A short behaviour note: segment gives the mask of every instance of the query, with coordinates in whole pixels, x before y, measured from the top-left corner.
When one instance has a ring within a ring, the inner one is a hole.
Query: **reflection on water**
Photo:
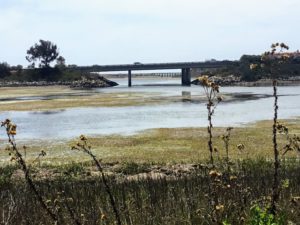
[[[81,134],[92,135],[125,134],[132,134],[146,129],[157,128],[196,127],[207,127],[207,113],[205,104],[196,104],[184,99],[191,99],[195,94],[203,93],[201,88],[197,86],[190,87],[143,87],[141,86],[129,88],[124,86],[115,88],[98,89],[99,92],[152,92],[162,96],[181,96],[184,101],[165,105],[118,107],[78,108],[55,111],[37,112],[1,112],[1,119],[10,118],[18,124],[18,139],[56,139],[73,138]],[[243,99],[241,96],[240,101],[236,101],[220,104],[216,110],[213,119],[214,126],[240,126],[247,123],[261,120],[272,119],[273,102],[273,98],[250,98]],[[300,87],[279,87],[279,92],[282,96],[279,99],[279,118],[291,118],[300,116]],[[222,92],[237,94],[245,94],[250,93],[262,96],[270,96],[272,93],[272,87],[223,87]],[[5,135],[2,129],[0,135]]]
[[[191,92],[189,91],[182,91],[182,100],[183,102],[190,101],[191,101]]]
[[[96,92],[93,90],[86,90],[84,93],[82,92],[66,94],[62,94],[42,96],[32,96],[16,97],[4,98],[0,98],[0,102],[14,101],[18,101],[35,100],[49,100],[58,99],[62,99],[66,97],[70,97],[72,96],[76,97],[85,96],[91,96],[91,95]]]
[[[40,111],[36,111],[30,112],[33,114],[42,115],[46,115],[55,114],[65,111],[65,109],[61,109],[59,110],[52,110]]]

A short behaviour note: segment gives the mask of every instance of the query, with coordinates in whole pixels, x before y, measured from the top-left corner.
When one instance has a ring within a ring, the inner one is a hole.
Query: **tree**
[[[21,71],[23,68],[23,66],[21,65],[17,65],[15,66],[11,66],[11,70]]]
[[[242,76],[242,79],[246,81],[255,81],[261,78],[261,76],[263,73],[263,71],[253,70],[250,69],[250,65],[255,64],[260,65],[261,61],[261,57],[257,55],[243,55],[240,59],[240,61],[238,69],[240,72]]]
[[[66,67],[66,63],[64,62],[66,62],[64,57],[60,56],[56,59],[56,65],[54,66],[61,68],[62,68]]]
[[[3,78],[9,75],[10,75],[10,67],[8,63],[4,62],[2,63],[0,63],[0,78]]]
[[[41,40],[39,40],[39,43],[37,43],[29,49],[28,48],[27,53],[26,60],[33,63],[37,60],[41,61],[40,62],[40,67],[50,67],[50,63],[56,59],[58,58],[59,54],[58,49],[56,45],[49,41]]]

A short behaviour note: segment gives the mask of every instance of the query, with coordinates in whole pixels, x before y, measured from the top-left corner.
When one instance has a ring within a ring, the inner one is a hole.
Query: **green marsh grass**
[[[169,163],[194,163],[199,160],[203,161],[209,158],[209,153],[207,150],[207,132],[206,128],[166,128],[162,129],[156,129],[135,135],[127,136],[119,136],[115,135],[107,136],[89,137],[90,142],[93,147],[93,150],[96,156],[102,159],[104,163],[112,163],[116,162],[121,163],[131,162],[140,163],[161,163],[165,164]],[[247,125],[246,127],[235,127],[231,132],[231,139],[229,145],[229,158],[233,160],[262,157],[272,159],[272,132],[270,128],[272,121],[261,121],[256,123]],[[68,141],[52,142],[35,140],[33,145],[26,143],[20,143],[19,145],[27,144],[27,154],[26,159],[30,164],[43,149],[48,155],[40,160],[42,165],[63,165],[73,162],[77,163],[81,162],[90,161],[89,157],[72,152],[69,147],[76,142]],[[214,135],[213,139],[214,145],[218,150],[215,158],[221,158],[226,157],[226,152],[222,138],[227,129],[214,127]],[[300,134],[300,119],[280,121],[288,126],[291,134]],[[6,145],[2,145],[0,153],[1,165],[11,164],[7,156],[7,152],[4,151]],[[278,139],[279,149],[283,149],[286,143],[286,138],[284,134],[279,134]],[[289,151],[284,157],[297,157],[299,153]],[[239,143],[243,143],[245,147],[244,151],[239,151],[237,147]]]

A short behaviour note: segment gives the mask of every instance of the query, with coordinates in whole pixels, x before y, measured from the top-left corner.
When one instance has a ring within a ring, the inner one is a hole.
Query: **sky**
[[[300,0],[154,0],[0,0],[0,62],[6,62],[12,65],[20,64],[24,66],[30,65],[25,58],[27,50],[41,39],[51,41],[57,45],[61,54],[66,60],[66,64],[87,65],[121,64],[138,62],[145,63],[174,62],[201,61],[213,58],[219,60],[238,60],[242,54],[260,54],[269,49],[272,42],[284,42],[290,46],[293,51],[300,48],[300,13]]]

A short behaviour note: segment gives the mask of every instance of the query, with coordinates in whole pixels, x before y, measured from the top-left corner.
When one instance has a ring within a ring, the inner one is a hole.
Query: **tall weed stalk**
[[[92,152],[91,149],[91,145],[90,147],[87,143],[87,138],[83,135],[81,135],[79,139],[80,139],[78,143],[74,146],[72,146],[72,150],[76,150],[81,151],[89,155],[93,160],[97,168],[101,175],[102,181],[104,185],[106,191],[109,197],[111,206],[113,209],[114,214],[115,216],[116,222],[118,225],[122,225],[121,218],[119,211],[110,187],[107,179],[99,160],[96,157]]]
[[[17,145],[14,137],[16,134],[16,125],[12,123],[9,119],[6,119],[3,123],[2,121],[1,127],[5,127],[6,129],[7,134],[8,138],[8,142],[9,142],[11,147],[9,149],[12,156],[11,160],[15,160],[22,170],[25,176],[26,183],[27,183],[30,189],[34,194],[41,206],[48,215],[54,222],[56,225],[58,221],[58,219],[57,215],[53,212],[51,208],[48,207],[46,203],[43,199],[41,195],[38,191],[36,186],[33,181],[30,175],[30,171],[26,164],[26,163],[17,147]]]
[[[274,107],[273,105],[274,111],[273,117],[272,134],[273,149],[274,161],[274,172],[273,176],[272,195],[271,201],[270,212],[274,215],[276,215],[277,208],[277,204],[279,200],[280,196],[280,182],[279,178],[280,160],[278,146],[277,137],[278,129],[277,131],[278,117],[278,108],[279,110],[278,102],[277,83],[278,85],[277,78],[278,74],[280,73],[279,66],[289,59],[289,54],[283,52],[287,49],[288,51],[289,47],[283,43],[279,44],[280,43],[276,43],[271,45],[271,51],[265,52],[261,57],[262,62],[261,66],[269,69],[270,76],[273,80],[272,85],[273,89]],[[250,65],[250,68],[256,68],[257,66]]]
[[[212,139],[213,135],[212,130],[213,126],[212,121],[212,117],[217,106],[222,100],[222,97],[218,95],[220,86],[216,84],[208,79],[208,76],[202,76],[198,78],[198,80],[204,89],[205,94],[207,101],[207,105],[206,103],[208,115],[208,137],[209,135],[208,142],[208,147],[210,154],[210,162],[213,166],[214,164],[213,151],[213,144]]]

